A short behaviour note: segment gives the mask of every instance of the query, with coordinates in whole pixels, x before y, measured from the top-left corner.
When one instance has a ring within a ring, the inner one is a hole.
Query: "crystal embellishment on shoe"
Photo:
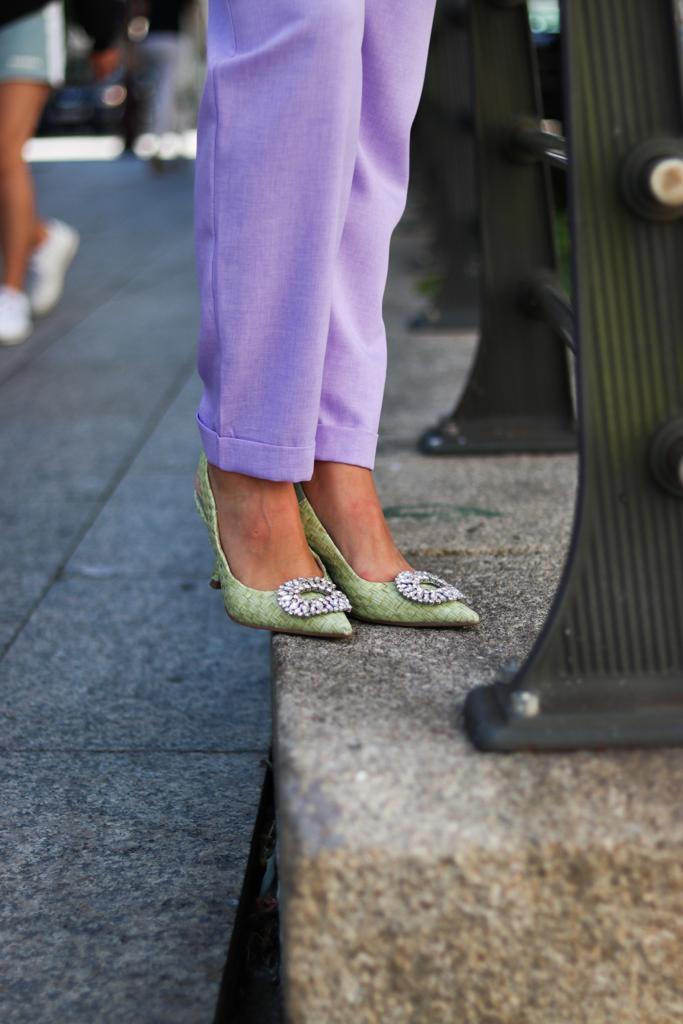
[[[331,579],[323,577],[298,577],[282,584],[276,592],[276,598],[279,605],[284,611],[291,615],[305,618],[333,612],[346,612],[351,610],[351,603],[345,594],[337,588]],[[312,593],[313,597],[305,596]]]
[[[398,574],[395,578],[395,585],[400,594],[407,599],[422,604],[440,604],[451,601],[464,601],[464,595],[456,588],[440,577],[429,572],[407,570]]]

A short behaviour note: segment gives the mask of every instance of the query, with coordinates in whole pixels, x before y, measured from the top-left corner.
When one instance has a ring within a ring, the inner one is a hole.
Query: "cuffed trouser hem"
[[[312,477],[315,454],[315,446],[292,447],[276,445],[234,437],[219,435],[209,428],[197,416],[197,421],[204,450],[208,461],[221,469],[268,480],[295,482],[308,480]]]
[[[315,455],[315,460],[337,462],[355,465],[370,469],[374,468],[375,457],[378,440],[378,435],[372,432],[351,428],[345,428],[329,425],[319,424],[316,432]]]

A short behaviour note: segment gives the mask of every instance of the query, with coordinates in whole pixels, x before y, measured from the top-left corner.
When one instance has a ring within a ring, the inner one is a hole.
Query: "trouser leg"
[[[408,184],[409,136],[422,88],[435,5],[433,0],[366,0],[365,28],[362,52],[363,79],[361,116],[357,155],[350,198],[334,275],[332,309],[326,352],[316,444],[316,459],[344,462],[373,467],[386,369],[386,344],[382,310],[391,235],[404,209]]]
[[[307,480],[312,472],[324,364],[338,254],[357,153],[362,75],[361,57],[364,23],[364,0],[210,0],[207,78],[200,109],[196,174],[196,250],[201,302],[199,369],[205,386],[197,418],[208,460],[222,468],[270,479]]]

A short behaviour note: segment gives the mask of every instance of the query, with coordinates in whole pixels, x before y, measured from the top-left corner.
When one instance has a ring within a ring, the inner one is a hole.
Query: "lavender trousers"
[[[315,459],[373,467],[386,369],[386,341],[382,310],[391,234],[404,210],[408,180],[409,135],[422,88],[435,0],[210,0],[207,77],[200,107],[195,188],[195,237],[201,308],[199,370],[204,386],[197,417],[207,460],[221,468],[271,480],[310,480]]]

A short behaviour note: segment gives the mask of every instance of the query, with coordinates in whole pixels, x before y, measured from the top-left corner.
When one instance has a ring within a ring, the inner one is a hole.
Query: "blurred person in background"
[[[63,83],[65,71],[65,22],[63,0],[2,0],[0,7],[0,248],[3,260],[3,274],[0,289],[0,345],[13,345],[24,341],[31,333],[33,316],[44,315],[56,305],[62,293],[65,274],[78,248],[79,236],[74,229],[58,220],[43,220],[37,215],[32,177],[23,157],[23,147],[35,130],[52,89]],[[68,6],[93,41],[91,64],[96,79],[106,77],[116,68],[119,58],[115,41],[119,31],[122,10],[119,0],[78,0]]]
[[[193,0],[149,0],[148,11],[148,33],[140,45],[140,53],[143,63],[152,74],[153,90],[147,117],[146,130],[156,136],[157,148],[161,143],[162,137],[175,128],[175,108],[177,73],[181,49],[180,37],[183,18],[187,11],[193,5]],[[162,169],[162,163],[156,155],[152,160],[152,167],[157,170]]]

